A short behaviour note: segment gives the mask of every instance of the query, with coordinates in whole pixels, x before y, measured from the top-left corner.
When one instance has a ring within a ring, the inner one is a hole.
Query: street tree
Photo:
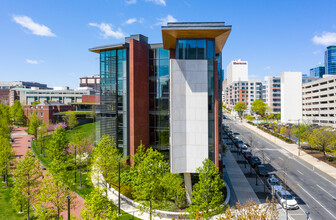
[[[24,196],[27,200],[28,214],[28,220],[29,218],[29,208],[31,203],[35,203],[37,200],[37,195],[39,194],[40,188],[39,188],[41,181],[42,172],[39,161],[34,157],[32,151],[28,150],[25,155],[24,158],[19,160],[17,164],[17,168],[14,171],[15,184],[20,188]]]
[[[107,199],[106,194],[104,194],[105,189],[101,189],[97,187],[98,188],[94,188],[84,201],[85,208],[81,210],[81,217],[85,220],[95,220],[108,219],[115,220],[113,219],[118,219],[116,208],[113,204],[114,203],[110,202],[106,203]]]
[[[243,112],[247,109],[247,107],[245,103],[243,102],[239,102],[234,106],[234,110],[237,111],[238,114],[241,119],[242,119]]]
[[[244,118],[249,121],[255,120],[255,118],[253,116],[249,115],[248,115]]]
[[[308,141],[311,147],[323,152],[324,157],[323,155],[324,160],[326,160],[326,151],[328,151],[332,149],[335,144],[335,141],[336,137],[335,133],[332,129],[325,127],[322,128],[317,128],[313,130],[308,139]]]
[[[64,162],[66,159],[66,154],[65,156],[66,151],[68,148],[68,142],[69,142],[66,136],[66,130],[60,126],[58,126],[55,130],[51,137],[50,141],[48,143],[47,151],[49,159],[52,161],[55,160],[60,162]]]
[[[44,155],[45,158],[45,137],[48,133],[47,126],[45,123],[41,122],[41,123],[37,130],[37,137],[38,135],[37,143],[39,144],[41,151],[40,153]]]
[[[5,182],[6,180],[6,185],[8,188],[8,178],[10,162],[13,160],[13,157],[15,154],[13,149],[8,138],[9,137],[0,136],[0,170],[2,171],[4,178]]]
[[[72,113],[70,114],[66,114],[63,118],[66,124],[69,128],[71,130],[78,125],[78,121],[76,115]]]
[[[207,219],[215,214],[219,214],[222,209],[223,211],[223,205],[224,199],[223,188],[225,187],[225,183],[222,181],[218,172],[218,167],[216,167],[214,163],[209,159],[204,159],[202,167],[197,168],[197,172],[199,173],[199,182],[194,185],[192,193],[193,197],[191,206],[187,209],[190,214],[189,218],[195,218],[197,211],[202,214],[203,218]]]
[[[290,127],[282,126],[280,130],[280,132],[281,134],[287,136],[290,140],[292,133],[292,128]]]
[[[39,119],[38,119],[36,111],[34,111],[29,117],[29,124],[28,129],[29,133],[34,135],[35,138],[37,138],[38,129],[41,124],[41,120]]]
[[[71,201],[75,198],[75,197],[68,188],[62,184],[59,180],[55,178],[47,172],[43,180],[41,185],[37,203],[38,208],[37,209],[37,215],[42,219],[47,216],[56,216],[56,219],[60,219],[60,214],[68,208],[68,201],[67,196],[70,196]],[[75,203],[71,202],[72,207],[72,209],[75,208]]]
[[[19,100],[15,100],[13,105],[10,108],[10,114],[11,118],[14,123],[22,123],[23,125],[24,121],[24,112],[23,108],[24,108],[22,104],[21,104]]]
[[[292,132],[294,136],[298,138],[299,136],[300,138],[300,139],[304,141],[308,141],[309,136],[312,131],[312,129],[310,125],[305,123],[301,123],[303,124],[299,124],[293,127]]]
[[[14,209],[18,211],[19,213],[23,213],[24,212],[22,211],[27,209],[27,200],[21,188],[20,189],[20,184],[16,184],[18,183],[16,182],[15,181],[11,191],[11,204],[13,205]]]
[[[260,116],[262,118],[264,118],[267,110],[268,108],[267,103],[264,103],[263,100],[259,99],[256,99],[253,103],[252,101],[251,107],[252,105],[252,111],[256,114]]]

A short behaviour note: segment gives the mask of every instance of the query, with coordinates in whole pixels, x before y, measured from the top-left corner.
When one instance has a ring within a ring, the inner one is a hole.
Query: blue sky
[[[251,78],[262,78],[267,75],[278,75],[284,71],[300,71],[307,74],[310,68],[324,61],[324,51],[327,45],[336,43],[336,0],[283,0],[279,1],[267,0],[198,0],[51,0],[1,0],[0,7],[0,81],[10,81],[14,80],[35,81],[47,83],[49,87],[67,85],[73,88],[77,88],[79,83],[79,77],[99,73],[98,55],[87,50],[94,46],[124,42],[124,36],[140,33],[149,37],[150,43],[162,42],[160,26],[168,21],[224,21],[228,25],[232,25],[232,31],[223,50],[223,67],[225,71],[228,64],[231,60],[240,58],[249,62],[249,74]]]

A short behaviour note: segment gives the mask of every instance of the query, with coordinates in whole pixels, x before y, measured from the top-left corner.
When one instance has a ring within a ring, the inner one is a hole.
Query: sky
[[[79,77],[99,74],[99,56],[87,49],[97,46],[124,42],[124,37],[133,34],[142,34],[149,37],[149,43],[162,43],[161,26],[173,21],[186,22],[204,22],[209,21],[224,22],[228,25],[232,25],[232,31],[222,52],[223,56],[223,68],[226,73],[226,66],[233,60],[240,59],[249,61],[249,78],[262,78],[268,75],[279,76],[282,71],[298,71],[308,75],[310,68],[324,62],[324,53],[326,46],[336,44],[336,0],[207,0],[30,0],[0,0],[0,81],[34,81],[48,84],[49,87],[58,86],[70,86],[70,88],[79,88]]]

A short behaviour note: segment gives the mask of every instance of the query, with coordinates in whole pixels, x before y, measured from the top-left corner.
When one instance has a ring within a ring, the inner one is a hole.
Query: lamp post
[[[305,212],[307,219],[308,220],[309,220],[309,218],[310,212],[308,211]]]
[[[120,199],[120,160],[118,163],[118,171],[119,169],[118,173],[119,171],[118,186],[118,211],[119,217],[121,213],[120,212],[120,202],[121,204]]]
[[[71,197],[69,195],[65,197],[68,199],[68,220],[70,220],[70,201]]]

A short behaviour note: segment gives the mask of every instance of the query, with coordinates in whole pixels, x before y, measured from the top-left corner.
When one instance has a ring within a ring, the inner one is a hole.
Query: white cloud
[[[157,23],[156,24],[156,25],[160,25],[164,26],[167,25],[168,22],[177,22],[177,19],[175,18],[171,15],[167,15],[167,17],[159,18],[158,17],[159,22]]]
[[[166,6],[166,4],[165,0],[146,0],[146,2],[152,2],[158,5],[161,5]]]
[[[131,18],[129,19],[124,23],[128,24],[132,24],[136,22],[137,22],[137,18]]]
[[[95,23],[89,23],[89,26],[97,27],[102,33],[101,34],[102,37],[106,39],[110,37],[112,37],[118,39],[125,37],[125,35],[119,27],[116,31],[112,30],[112,26],[110,24],[104,23],[99,24]]]
[[[15,16],[14,14],[13,19],[14,21],[19,24],[23,27],[26,28],[32,32],[32,34],[40,36],[56,37],[56,36],[50,29],[50,28],[44,25],[39,24],[33,21],[30,17],[26,16]]]
[[[317,50],[312,52],[314,53],[312,54],[316,55],[321,53],[323,51],[319,50]]]
[[[38,64],[42,62],[37,60],[36,60],[26,59],[26,63],[31,64]]]
[[[329,46],[335,44],[336,44],[336,33],[330,32],[325,32],[320,36],[314,36],[312,40],[315,44],[321,44],[319,45]]]
[[[125,1],[127,5],[134,4],[136,4],[137,0],[127,0]]]
[[[266,70],[270,70],[272,68],[269,66],[267,66],[263,69]]]

